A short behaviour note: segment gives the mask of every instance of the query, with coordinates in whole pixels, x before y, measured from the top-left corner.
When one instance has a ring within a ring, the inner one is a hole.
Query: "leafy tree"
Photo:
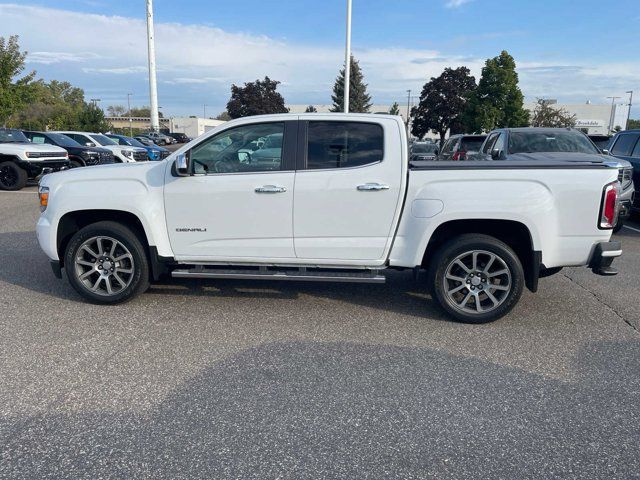
[[[134,117],[140,117],[149,118],[151,115],[151,110],[149,106],[144,106],[140,107],[135,107],[131,108],[131,116]],[[159,110],[158,114],[159,118],[163,118],[163,114]],[[127,115],[128,117],[128,112]]]
[[[533,112],[531,119],[531,126],[536,127],[551,127],[555,128],[566,127],[574,127],[576,123],[576,115],[572,115],[565,108],[556,108],[548,100],[542,99],[537,99],[537,104]]]
[[[21,51],[18,43],[19,37],[14,35],[7,40],[3,37],[0,37],[0,124],[6,125],[11,116],[29,101],[29,96],[31,92],[29,87],[35,76],[35,70],[19,78],[16,78],[24,71],[25,65],[26,51]]]
[[[627,126],[627,129],[640,129],[640,119],[629,119]]]
[[[475,78],[471,76],[468,68],[464,67],[454,69],[448,68],[437,78],[432,77],[430,81],[424,85],[418,106],[412,109],[413,124],[411,133],[420,138],[426,135],[430,130],[439,135],[443,143],[448,129],[453,133],[461,130],[461,119],[470,96],[476,87]]]
[[[622,127],[618,125],[614,127],[614,131],[617,132],[618,132],[622,131]]]
[[[400,111],[399,104],[396,102],[394,102],[389,111],[389,114],[392,115],[400,115]]]
[[[515,70],[516,66],[515,60],[506,51],[502,51],[500,55],[487,60],[483,68],[478,87],[470,98],[467,110],[464,116],[464,125],[468,131],[488,131],[495,128],[528,126],[529,122],[529,113],[523,108],[524,97],[518,86],[518,76]]]
[[[85,131],[94,132],[105,132],[110,130],[111,126],[105,119],[104,112],[99,108],[93,104],[86,104],[80,113],[78,120],[79,120],[79,128]]]
[[[220,113],[214,118],[217,120],[224,121],[228,121],[232,119],[227,111],[224,111]]]
[[[231,97],[227,105],[227,112],[231,118],[239,118],[249,116],[265,114],[286,113],[289,111],[285,106],[285,101],[281,94],[276,91],[280,81],[271,80],[267,75],[263,80],[257,80],[254,82],[245,83],[243,88],[232,84],[231,91]]]
[[[364,83],[364,77],[358,61],[351,55],[350,64],[350,77],[349,108],[350,112],[367,113],[372,105],[370,96],[367,92],[367,84]],[[344,106],[345,68],[342,68],[336,80],[333,89],[332,99],[333,105],[330,112],[344,112]]]
[[[306,108],[305,113],[317,113],[317,109],[312,105],[310,105]]]

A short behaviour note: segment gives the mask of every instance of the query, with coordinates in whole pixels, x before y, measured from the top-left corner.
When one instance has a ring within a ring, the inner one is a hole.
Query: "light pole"
[[[613,133],[614,113],[614,109],[615,105],[614,104],[615,100],[620,98],[622,97],[616,96],[609,96],[611,97],[606,97],[607,99],[611,98],[612,99],[611,110],[609,126],[609,133]]]
[[[627,93],[631,96],[629,98],[628,111],[627,120],[625,126],[625,130],[627,130],[629,125],[630,114],[632,106],[633,94],[633,90],[625,92]]]
[[[410,128],[411,108],[411,89],[407,90],[408,97],[407,98],[407,121],[406,125],[407,135],[407,139],[409,139],[410,132]]]
[[[352,7],[352,0],[347,0],[347,8],[346,31],[345,58],[344,94],[344,113],[349,113],[350,89],[351,54],[351,29]]]
[[[99,102],[102,100],[98,98],[94,98],[90,99],[90,100],[94,107],[98,107],[97,102]]]
[[[206,109],[207,105],[205,104],[203,104],[203,118],[206,119]]]
[[[151,112],[151,127],[152,131],[159,131],[158,99],[157,96],[157,83],[155,49],[153,14],[153,9],[152,0],[147,0],[146,2],[148,53],[149,81],[150,104]]]
[[[130,135],[128,136],[132,137],[132,126],[131,109],[130,98],[132,95],[132,93],[127,93],[128,114],[129,130]]]

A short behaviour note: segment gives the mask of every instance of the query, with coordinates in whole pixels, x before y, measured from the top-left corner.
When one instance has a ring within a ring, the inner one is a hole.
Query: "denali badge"
[[[176,228],[176,232],[185,233],[189,233],[193,232],[202,233],[206,232],[208,230],[205,228]]]

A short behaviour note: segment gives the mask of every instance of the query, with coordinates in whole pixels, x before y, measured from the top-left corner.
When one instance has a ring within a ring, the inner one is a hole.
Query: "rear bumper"
[[[615,275],[618,273],[617,270],[611,267],[613,260],[622,255],[622,247],[620,241],[610,241],[608,242],[601,242],[596,245],[589,263],[589,266],[595,274],[607,276]]]

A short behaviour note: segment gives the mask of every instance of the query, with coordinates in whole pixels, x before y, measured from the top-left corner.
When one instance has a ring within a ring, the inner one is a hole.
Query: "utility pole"
[[[158,108],[156,68],[155,47],[153,15],[153,9],[152,0],[146,0],[147,28],[148,52],[149,83],[150,103],[151,131],[159,131],[160,127],[159,122]]]
[[[629,126],[630,112],[631,112],[633,96],[633,90],[625,92],[627,93],[631,96],[629,98],[628,111],[627,120],[625,126],[625,130],[627,130]]]
[[[411,108],[411,89],[407,90],[408,97],[407,102],[407,120],[406,125],[407,135],[407,139],[409,139],[410,132],[410,128]]]
[[[90,101],[93,105],[94,107],[98,107],[97,102],[99,102],[102,100],[98,98],[93,98],[91,99],[90,100]]]
[[[203,104],[203,118],[206,119],[206,109],[207,105],[205,104]]]
[[[132,95],[132,93],[127,93],[128,114],[129,130],[130,135],[128,136],[132,137],[132,123],[131,110],[131,106],[130,99]]]
[[[352,0],[347,0],[347,13],[346,34],[345,57],[344,93],[344,113],[349,113],[350,89],[351,54],[351,30],[352,8]]]
[[[607,99],[611,98],[612,99],[611,110],[609,126],[609,133],[613,133],[614,126],[613,124],[615,119],[614,118],[615,100],[620,98],[622,97],[616,96],[609,96],[611,97],[606,97]]]

